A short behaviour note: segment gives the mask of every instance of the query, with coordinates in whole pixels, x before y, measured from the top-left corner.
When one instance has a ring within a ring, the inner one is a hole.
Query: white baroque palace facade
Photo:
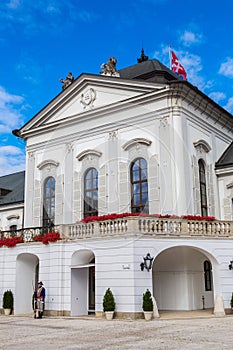
[[[102,315],[102,300],[106,289],[110,287],[115,297],[116,313],[119,317],[140,317],[142,312],[142,295],[147,288],[151,290],[157,302],[158,310],[193,310],[213,307],[216,296],[221,294],[226,309],[231,308],[229,303],[233,289],[233,273],[228,266],[233,257],[233,224],[232,220],[233,194],[233,119],[231,115],[187,81],[183,81],[157,60],[143,60],[138,64],[121,70],[115,74],[81,74],[27,123],[14,133],[26,141],[27,147],[23,228],[18,224],[16,234],[22,234],[24,241],[12,248],[0,247],[0,297],[6,289],[14,290],[14,314],[31,313],[31,298],[37,278],[42,280],[47,290],[46,307],[47,314],[62,315],[86,315],[90,312]],[[32,240],[35,230],[43,226],[54,228],[60,232],[62,240],[45,245]],[[94,215],[99,216],[111,213],[142,213],[143,215],[88,222],[80,222],[85,217]],[[148,271],[139,267],[148,252],[153,257],[152,268]],[[10,225],[2,225],[2,238],[9,236]],[[11,215],[17,217],[11,204]],[[23,284],[24,290],[23,299],[20,288]]]

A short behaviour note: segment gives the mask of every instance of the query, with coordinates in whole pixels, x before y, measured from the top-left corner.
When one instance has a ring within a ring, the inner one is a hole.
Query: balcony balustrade
[[[86,223],[78,222],[74,224],[54,226],[51,231],[59,231],[62,240],[72,240],[104,238],[108,237],[147,236],[158,238],[183,238],[187,237],[198,238],[224,238],[233,239],[233,221],[228,221],[216,220],[210,221],[192,220],[177,218],[163,218],[139,216],[128,216],[128,217],[99,221],[95,221]],[[14,231],[0,231],[0,239],[8,238],[16,236],[21,238],[24,242],[33,242],[36,236],[49,232],[51,229],[40,227],[33,227],[29,228],[25,228]]]

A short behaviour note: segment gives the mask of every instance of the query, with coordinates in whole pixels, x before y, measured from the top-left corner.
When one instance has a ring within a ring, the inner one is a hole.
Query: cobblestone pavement
[[[92,317],[80,318],[66,317],[68,318],[50,317],[39,319],[35,319],[29,316],[0,316],[0,349],[15,350],[31,350],[41,348],[44,350],[59,349],[65,350],[76,349],[126,350],[151,350],[180,349],[184,350],[189,349],[217,350],[226,349],[230,350],[233,349],[233,316],[229,316],[218,318],[213,317],[193,318],[171,319],[160,319],[147,322],[143,320],[116,320],[109,321]]]

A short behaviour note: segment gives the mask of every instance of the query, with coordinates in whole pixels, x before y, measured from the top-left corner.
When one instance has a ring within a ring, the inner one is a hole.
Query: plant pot
[[[105,315],[107,320],[112,320],[113,319],[114,311],[105,311]]]
[[[144,316],[146,321],[148,321],[152,320],[153,316],[153,311],[144,311]]]
[[[4,308],[4,313],[7,317],[8,316],[11,314],[11,309],[10,308],[6,308],[5,310]]]

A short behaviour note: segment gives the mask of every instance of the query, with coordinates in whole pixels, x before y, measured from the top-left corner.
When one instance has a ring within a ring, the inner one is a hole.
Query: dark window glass
[[[142,158],[138,158],[138,159],[134,161],[131,165],[130,175],[131,179],[131,212],[134,213],[141,212],[145,213],[149,213],[148,200],[148,191],[147,168],[147,164],[146,160]]]
[[[11,225],[9,228],[12,233],[14,233],[17,229],[17,225]]]
[[[43,207],[43,226],[46,227],[50,227],[54,226],[55,216],[55,179],[52,177],[50,177],[45,180],[44,187]]]
[[[98,214],[98,173],[96,169],[94,168],[90,168],[86,173],[84,177],[84,217],[91,216],[97,216]]]
[[[207,204],[207,199],[206,182],[205,169],[204,162],[201,160],[200,159],[198,163],[199,167],[199,172],[200,190],[201,208],[201,214],[202,216],[206,216],[208,215]]]
[[[212,289],[212,271],[211,264],[207,259],[204,263],[204,271],[205,287],[205,291],[211,291]]]

